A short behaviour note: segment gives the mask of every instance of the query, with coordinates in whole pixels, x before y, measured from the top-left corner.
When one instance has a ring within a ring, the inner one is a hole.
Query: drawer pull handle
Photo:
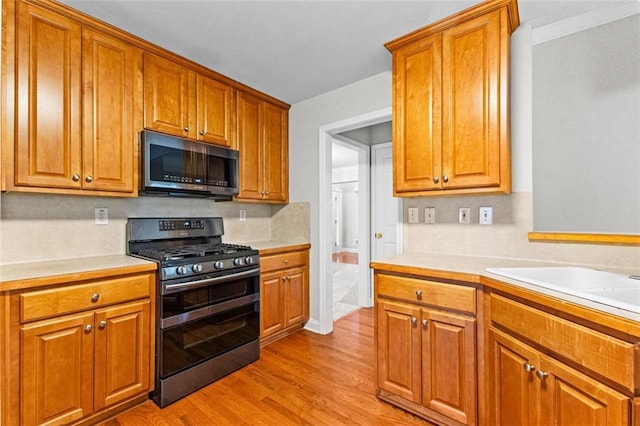
[[[427,326],[428,322],[428,321],[427,319],[423,319],[422,322],[423,326]]]
[[[92,329],[93,328],[91,324],[87,324],[84,329],[85,329],[86,332],[90,332]]]
[[[548,376],[548,373],[540,370],[539,369],[536,373],[537,377],[541,380],[545,380]]]
[[[528,363],[524,363],[523,368],[524,366],[525,371],[530,372],[532,372],[537,368],[533,365]]]
[[[94,293],[91,297],[91,301],[95,303],[96,302],[98,301],[100,296],[99,293]]]
[[[107,323],[105,320],[103,320],[98,323],[99,330],[100,329],[104,329],[106,327]]]
[[[411,320],[413,324],[417,324],[417,318],[413,317]]]
[[[422,294],[422,290],[416,290],[416,292],[415,292],[417,297],[420,298],[421,298],[423,293]]]

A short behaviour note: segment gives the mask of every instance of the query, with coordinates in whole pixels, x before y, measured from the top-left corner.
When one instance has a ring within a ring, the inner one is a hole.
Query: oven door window
[[[251,341],[259,337],[259,316],[257,303],[246,305],[160,331],[161,358],[160,377],[164,378],[233,349]]]
[[[223,302],[256,293],[258,292],[259,281],[257,277],[251,277],[243,279],[238,279],[233,281],[169,294],[162,296],[162,319],[167,318],[195,310],[205,306]]]

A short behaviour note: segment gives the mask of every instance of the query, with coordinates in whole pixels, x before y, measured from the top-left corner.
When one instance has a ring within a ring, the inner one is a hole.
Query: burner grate
[[[213,256],[221,254],[227,254],[250,250],[252,249],[248,246],[233,244],[197,244],[167,249],[154,249],[152,248],[140,250],[137,255],[160,261],[171,261],[196,257]]]

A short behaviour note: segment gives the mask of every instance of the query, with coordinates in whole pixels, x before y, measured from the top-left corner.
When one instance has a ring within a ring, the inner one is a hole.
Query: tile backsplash
[[[220,216],[224,218],[225,234],[222,241],[236,243],[271,240],[273,223],[277,226],[279,216],[307,216],[296,220],[286,219],[289,229],[287,236],[299,235],[308,236],[308,206],[304,203],[296,203],[285,206],[274,206],[262,204],[229,202],[216,202],[205,199],[159,197],[117,198],[39,194],[5,193],[0,196],[0,264],[63,258],[69,258],[110,254],[122,254],[126,252],[126,222],[128,217],[177,217]],[[94,221],[94,208],[107,208],[109,224],[97,226]],[[239,221],[240,209],[246,210],[246,221]]]
[[[531,192],[520,192],[505,196],[463,197],[431,199],[427,198],[404,200],[404,252],[435,253],[535,260],[574,264],[611,270],[632,271],[640,271],[640,247],[611,245],[529,242],[528,234],[533,228]],[[432,207],[436,203],[436,224],[408,224],[406,213],[407,207],[419,207],[421,215],[424,207]],[[488,205],[494,207],[494,225],[478,225],[477,206]],[[471,224],[457,224],[457,207],[472,207]],[[441,220],[438,220],[438,211],[442,212]]]

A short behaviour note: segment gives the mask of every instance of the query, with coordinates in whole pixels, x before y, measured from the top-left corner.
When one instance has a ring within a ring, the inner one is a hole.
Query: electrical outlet
[[[434,224],[436,223],[435,218],[435,207],[426,207],[425,210],[425,223],[428,224]]]
[[[489,225],[493,224],[493,214],[492,207],[480,207],[479,210],[479,223],[485,225]]]
[[[247,213],[245,209],[241,209],[240,211],[239,209],[239,220],[242,221],[246,221],[246,213]]]
[[[464,224],[470,224],[470,208],[459,208],[459,220],[458,218],[459,223]]]
[[[419,215],[418,211],[419,211],[417,207],[412,207],[408,208],[408,223],[411,224],[417,224],[419,221]]]
[[[108,216],[108,208],[95,208],[95,224],[100,225],[106,225],[109,223]]]

